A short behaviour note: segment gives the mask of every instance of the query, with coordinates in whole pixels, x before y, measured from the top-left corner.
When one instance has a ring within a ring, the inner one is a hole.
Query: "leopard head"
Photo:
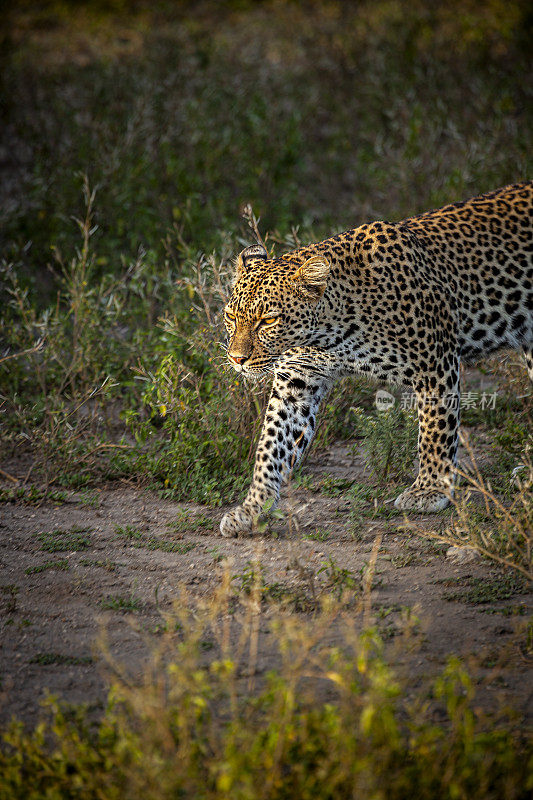
[[[260,245],[254,245],[241,252],[236,261],[236,280],[231,297],[224,311],[224,322],[229,335],[228,358],[235,370],[249,377],[257,377],[270,371],[276,360],[289,349],[307,344],[315,332],[317,325],[317,307],[324,293],[330,269],[329,261],[320,254],[299,258],[297,252],[275,259],[269,259],[266,250]]]

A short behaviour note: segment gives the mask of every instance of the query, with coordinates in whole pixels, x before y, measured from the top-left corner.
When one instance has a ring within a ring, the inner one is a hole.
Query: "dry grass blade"
[[[515,479],[516,491],[511,503],[505,504],[484,480],[478,467],[473,450],[466,436],[462,440],[467,450],[472,466],[469,470],[457,469],[457,474],[464,481],[452,501],[455,512],[445,530],[436,530],[407,519],[403,527],[415,531],[419,534],[450,546],[471,547],[484,557],[504,567],[516,570],[528,580],[533,580],[533,465],[528,454],[524,455],[523,476]],[[476,506],[472,502],[473,494],[482,498],[484,512],[481,516]]]

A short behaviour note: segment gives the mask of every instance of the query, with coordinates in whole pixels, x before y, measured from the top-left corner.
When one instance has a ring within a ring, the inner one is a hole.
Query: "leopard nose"
[[[229,354],[229,360],[236,364],[241,366],[248,360],[248,356],[239,355],[235,355]]]

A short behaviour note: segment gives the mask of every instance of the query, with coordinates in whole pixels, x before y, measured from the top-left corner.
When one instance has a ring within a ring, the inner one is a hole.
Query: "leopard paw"
[[[397,509],[406,511],[409,510],[423,512],[437,512],[445,508],[450,504],[451,500],[450,494],[445,494],[437,489],[426,488],[422,489],[414,486],[407,489],[397,497],[394,504]]]
[[[256,519],[252,513],[248,509],[243,506],[237,506],[224,515],[220,524],[220,532],[223,537],[235,537],[240,533],[250,533],[254,526]]]

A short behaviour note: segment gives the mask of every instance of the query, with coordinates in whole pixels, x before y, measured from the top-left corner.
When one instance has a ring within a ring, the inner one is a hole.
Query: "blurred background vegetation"
[[[394,220],[531,176],[533,6],[526,0],[225,0],[93,0],[15,0],[2,4],[0,38],[0,460],[0,502],[64,501],[65,492],[115,478],[152,487],[175,499],[220,505],[241,495],[247,483],[267,387],[243,384],[224,364],[220,310],[231,286],[232,257],[253,240],[254,213],[268,247],[277,253],[377,218]],[[230,605],[227,592],[179,619],[184,637],[160,683],[161,659],[154,661],[155,682],[138,690],[116,686],[97,732],[87,727],[81,711],[69,717],[58,707],[52,724],[27,736],[15,721],[0,752],[0,797],[296,797],[481,798],[526,798],[531,789],[531,762],[511,720],[481,719],[470,680],[458,661],[452,659],[429,695],[404,695],[382,659],[380,643],[371,631],[324,649],[320,631],[331,631],[332,610],[301,623],[291,613],[274,628],[276,646],[287,656],[285,672],[270,672],[258,698],[237,704],[240,657],[225,649],[207,670],[201,654],[205,629],[221,630]],[[482,510],[459,505],[457,532],[446,544],[470,544],[499,563],[531,575],[531,462],[523,455],[531,436],[531,402],[521,366],[498,367],[509,396],[490,413],[466,412],[464,422],[489,429]],[[340,437],[366,439],[376,497],[365,494],[370,515],[391,511],[382,502],[405,476],[414,455],[414,421],[404,412],[387,419],[351,413],[354,406],[371,410],[374,388],[355,380],[341,383],[327,402],[316,440],[320,447]],[[303,681],[310,693],[309,663],[321,686],[336,684],[326,705],[299,693]],[[260,571],[242,622],[252,631],[262,589]],[[354,532],[364,518],[355,484],[348,501]],[[529,465],[521,484],[509,482],[517,462]],[[444,705],[436,718],[430,697]],[[332,497],[346,484],[332,482]]]
[[[221,365],[219,310],[230,283],[231,257],[254,237],[240,215],[249,202],[272,249],[282,250],[378,218],[394,220],[529,177],[531,169],[531,59],[532,7],[526,0],[407,0],[215,2],[104,0],[68,2],[20,1],[4,5],[1,56],[0,196],[1,304],[4,321],[0,369],[5,457],[30,451],[32,476],[76,486],[103,476],[151,477],[170,490],[179,486],[183,495],[220,503],[234,483],[251,451],[263,394],[236,383]],[[352,394],[331,404],[325,429],[331,437],[344,433]],[[244,414],[231,414],[237,401]]]
[[[449,0],[429,3],[418,0],[379,0],[352,2],[130,2],[123,0],[80,2],[16,2],[11,8],[3,43],[2,80],[2,249],[11,258],[22,258],[38,282],[54,247],[70,253],[75,240],[70,215],[81,214],[80,172],[98,189],[96,242],[100,267],[116,272],[122,257],[134,257],[139,246],[155,250],[159,259],[168,251],[163,242],[177,225],[184,241],[205,252],[237,229],[241,205],[250,201],[266,229],[312,226],[318,237],[377,218],[397,219],[528,176],[531,156],[531,4],[518,0]]]

